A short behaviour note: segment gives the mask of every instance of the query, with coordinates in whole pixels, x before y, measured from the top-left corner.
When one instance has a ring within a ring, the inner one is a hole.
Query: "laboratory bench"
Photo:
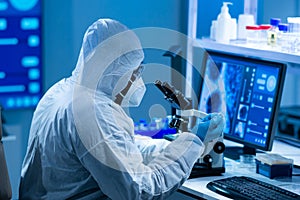
[[[280,187],[293,192],[300,195],[300,176],[284,177],[276,177],[272,179],[269,178],[260,174],[256,173],[256,166],[255,162],[250,163],[246,162],[242,162],[229,159],[225,157],[224,159],[226,171],[222,175],[218,176],[211,176],[188,179],[182,186],[175,195],[169,199],[208,199],[208,200],[215,199],[226,199],[224,200],[230,199],[224,196],[218,194],[206,188],[206,186],[210,181],[235,176],[246,176],[254,178]],[[271,153],[276,153],[288,158],[294,159],[294,165],[298,165],[293,170],[293,174],[300,174],[300,149],[277,140],[274,140],[273,147]],[[226,147],[235,144],[225,140]]]

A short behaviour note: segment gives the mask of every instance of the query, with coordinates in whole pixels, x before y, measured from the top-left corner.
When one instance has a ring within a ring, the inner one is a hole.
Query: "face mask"
[[[140,104],[146,91],[146,88],[144,83],[142,79],[143,78],[140,78],[133,83],[124,97],[121,103],[121,106],[124,107],[138,107]]]
[[[129,72],[123,76],[118,82],[118,83],[115,87],[115,91],[120,91],[115,95],[115,102],[123,107],[136,107],[140,104],[145,93],[146,89],[145,85],[141,77],[141,75],[145,67],[141,65],[132,72],[130,77],[128,77]],[[127,83],[124,88],[124,82],[128,82]],[[121,90],[119,89],[122,88]]]

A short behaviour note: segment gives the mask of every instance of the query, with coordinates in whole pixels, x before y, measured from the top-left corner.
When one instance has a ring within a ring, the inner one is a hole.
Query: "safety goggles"
[[[125,88],[119,92],[116,96],[115,103],[119,104],[120,106],[123,99],[129,90],[131,86],[134,82],[140,78],[143,72],[145,67],[142,65],[141,65],[136,69],[134,70],[129,81],[128,82]]]
[[[144,66],[142,65],[141,65],[136,69],[134,70],[131,76],[130,81],[132,83],[141,77],[142,74],[144,70]]]

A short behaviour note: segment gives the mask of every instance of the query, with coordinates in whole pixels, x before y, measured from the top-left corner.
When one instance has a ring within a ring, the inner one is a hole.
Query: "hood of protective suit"
[[[132,72],[140,65],[144,58],[144,54],[139,40],[135,33],[122,24],[117,21],[109,19],[99,19],[88,28],[84,36],[82,46],[76,67],[72,73],[71,79],[90,90],[95,91],[102,95],[106,95],[113,100],[116,94],[123,89],[120,85],[125,86],[129,79]]]

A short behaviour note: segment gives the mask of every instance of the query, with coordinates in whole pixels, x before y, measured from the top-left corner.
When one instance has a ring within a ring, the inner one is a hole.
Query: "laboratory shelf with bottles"
[[[287,52],[283,52],[275,48],[273,48],[267,45],[262,45],[252,46],[248,44],[245,40],[236,40],[232,41],[231,40],[229,44],[224,44],[215,42],[215,41],[208,38],[204,38],[200,39],[194,39],[193,42],[193,46],[196,47],[203,48],[208,50],[221,51],[227,53],[240,54],[258,58],[261,59],[274,61],[286,63],[289,65],[287,66],[295,67],[299,67],[300,70],[300,52],[292,53]]]
[[[197,26],[201,22],[197,22],[198,6],[201,2],[200,0],[189,0],[188,36],[191,39],[189,43],[192,47],[188,48],[187,56],[191,58],[193,57],[193,52],[192,48],[196,47],[205,49],[209,50],[220,51],[220,52],[237,54],[254,57],[260,59],[281,62],[286,63],[290,67],[295,67],[299,73],[300,65],[300,51],[282,51],[279,47],[275,48],[266,44],[262,44],[254,45],[247,43],[246,39],[242,40],[232,40],[228,43],[220,43],[213,40],[208,37],[210,36],[198,38],[197,35]],[[256,0],[244,0],[244,11],[248,10],[252,15],[251,10],[255,10],[257,12],[258,1]],[[264,3],[261,0],[260,3]],[[269,7],[265,8],[269,10]],[[215,8],[219,10],[221,8]],[[281,12],[285,12],[282,9]],[[294,13],[297,15],[300,13]],[[223,2],[224,5],[225,0]],[[255,15],[257,16],[256,12]],[[230,14],[230,8],[229,11]]]

